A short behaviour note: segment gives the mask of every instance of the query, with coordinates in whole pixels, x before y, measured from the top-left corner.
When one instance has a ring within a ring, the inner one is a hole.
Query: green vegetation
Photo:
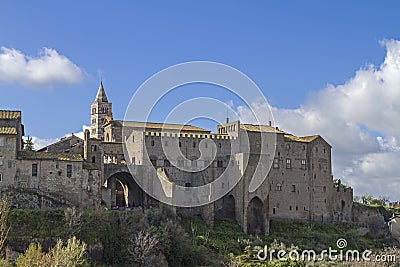
[[[340,237],[348,241],[347,249],[356,249],[360,250],[369,249],[379,250],[386,246],[398,245],[394,239],[360,234],[360,226],[349,223],[335,223],[331,224],[288,221],[270,221],[270,235],[266,237],[255,237],[244,234],[236,223],[228,220],[216,220],[214,227],[208,227],[201,218],[197,217],[183,219],[177,216],[168,208],[162,206],[160,209],[122,211],[86,210],[71,208],[63,210],[11,210],[8,215],[8,224],[12,227],[7,240],[8,245],[26,238],[28,244],[34,240],[41,242],[48,240],[53,241],[42,248],[38,245],[31,245],[26,253],[19,257],[15,262],[18,267],[21,262],[27,262],[29,255],[39,260],[46,259],[62,252],[55,253],[54,249],[61,251],[68,247],[69,242],[75,242],[75,250],[78,256],[84,245],[87,252],[87,260],[83,257],[71,257],[81,259],[80,263],[72,266],[84,266],[89,263],[93,266],[225,266],[306,266],[305,262],[286,261],[282,262],[276,259],[271,261],[261,262],[256,259],[257,252],[266,245],[272,249],[283,249],[288,251],[294,248],[300,251],[306,249],[312,249],[318,252],[329,247],[336,248],[336,242]],[[325,266],[337,266],[331,262],[324,262]],[[76,237],[75,241],[68,241]]]

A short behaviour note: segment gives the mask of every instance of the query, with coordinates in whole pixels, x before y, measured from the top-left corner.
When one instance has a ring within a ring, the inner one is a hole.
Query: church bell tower
[[[104,138],[104,128],[103,128],[106,117],[107,118],[112,121],[112,103],[108,101],[102,82],[101,82],[95,99],[91,106],[91,116],[90,137],[103,140]]]

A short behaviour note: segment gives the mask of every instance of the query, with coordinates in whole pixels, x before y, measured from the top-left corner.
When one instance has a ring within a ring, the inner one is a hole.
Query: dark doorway
[[[248,234],[259,235],[263,236],[267,233],[265,228],[266,224],[266,220],[265,209],[263,203],[258,197],[254,197],[249,203],[247,210],[247,230]]]

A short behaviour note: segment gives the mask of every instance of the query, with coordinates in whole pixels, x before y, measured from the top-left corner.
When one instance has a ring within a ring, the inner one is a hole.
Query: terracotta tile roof
[[[320,137],[320,135],[315,135],[302,137],[298,137],[291,134],[285,134],[284,137],[289,139],[293,141],[304,142],[310,142]]]
[[[0,119],[17,119],[21,118],[21,111],[14,111],[4,110],[0,110]]]
[[[157,131],[161,131],[162,129],[166,131],[168,130],[177,131],[186,131],[195,132],[210,133],[211,131],[206,129],[190,125],[174,124],[155,123],[151,122],[137,122],[123,121],[119,121],[120,125],[125,124],[126,126],[135,127],[145,127],[147,131],[151,131],[151,129],[156,129]]]
[[[240,124],[240,128],[243,130],[245,130],[251,132],[259,132],[276,133],[285,133],[285,132],[276,127],[264,125],[243,124]]]
[[[28,159],[47,160],[51,160],[70,161],[83,161],[83,157],[79,154],[59,153],[35,152],[37,151],[21,151],[19,152],[18,153],[18,158],[21,159]]]
[[[17,129],[14,127],[0,127],[0,134],[9,135],[17,135]]]

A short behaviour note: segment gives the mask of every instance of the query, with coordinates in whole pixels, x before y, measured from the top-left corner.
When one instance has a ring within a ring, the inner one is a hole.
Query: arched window
[[[96,157],[94,155],[92,158],[92,163],[96,163]]]
[[[282,186],[279,182],[276,186],[276,191],[282,191]]]

